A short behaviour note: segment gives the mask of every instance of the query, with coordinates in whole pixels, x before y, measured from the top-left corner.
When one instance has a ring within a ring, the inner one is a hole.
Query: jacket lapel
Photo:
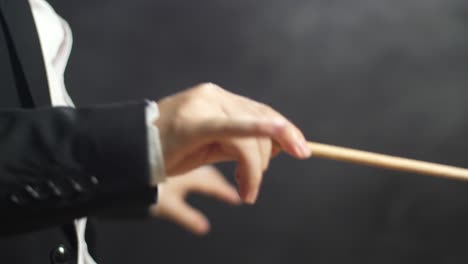
[[[8,33],[14,45],[14,51],[18,58],[26,82],[36,107],[47,106],[51,106],[48,83],[40,43],[35,25],[30,6],[27,0],[0,0],[0,6],[5,21],[8,27]]]

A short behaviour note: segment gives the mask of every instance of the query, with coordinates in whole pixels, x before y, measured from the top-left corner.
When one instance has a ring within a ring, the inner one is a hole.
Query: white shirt
[[[73,41],[71,30],[67,22],[59,16],[49,4],[44,0],[29,0],[38,33],[42,51],[49,87],[50,98],[53,106],[74,106],[74,105],[66,89],[64,81],[64,74],[71,50]],[[158,109],[156,103],[150,102],[146,109],[146,123],[148,130],[148,148],[152,178],[149,184],[156,185],[164,180],[164,166],[158,129],[153,124],[159,115]],[[94,264],[96,263],[89,254],[85,238],[86,218],[82,218],[74,221],[78,243],[78,264]]]

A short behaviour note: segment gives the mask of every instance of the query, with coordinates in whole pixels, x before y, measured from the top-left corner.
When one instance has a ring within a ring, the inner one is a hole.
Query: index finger
[[[307,142],[301,130],[289,120],[270,106],[260,103],[256,102],[257,107],[260,112],[264,113],[265,117],[281,120],[286,124],[283,130],[279,131],[279,135],[277,135],[274,139],[273,145],[275,146],[274,151],[277,152],[278,150],[278,145],[289,154],[298,158],[308,158],[310,155],[310,149],[307,144]]]
[[[191,127],[190,134],[194,135],[202,141],[224,140],[235,137],[268,137],[272,140],[278,142],[285,151],[297,158],[308,158],[310,155],[310,150],[302,134],[293,124],[283,117],[270,114],[257,117],[219,117],[207,119],[201,122],[194,122]]]

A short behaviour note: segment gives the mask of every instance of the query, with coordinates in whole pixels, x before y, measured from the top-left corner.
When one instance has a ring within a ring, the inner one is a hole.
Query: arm
[[[138,211],[158,215],[158,211],[150,208],[155,199],[154,181],[150,177],[147,124],[145,116],[146,103],[138,103],[86,108],[51,108],[35,110],[0,111],[0,208],[4,216],[0,221],[0,234],[9,234],[27,231],[65,222],[83,216],[103,213],[112,215]],[[236,179],[238,183],[240,198],[247,203],[254,203],[257,198],[263,173],[268,167],[269,159],[280,151],[272,142],[277,142],[284,151],[297,158],[306,158],[311,155],[302,132],[283,116],[268,106],[228,92],[213,84],[204,84],[162,99],[159,103],[160,117],[152,124],[157,126],[166,176],[170,177],[186,173],[203,165],[224,161],[237,161]],[[175,219],[182,221],[183,215],[179,214]]]
[[[73,109],[65,107],[33,110],[18,110],[0,111],[0,208],[2,215],[0,226],[0,234],[4,235],[32,230],[69,221],[78,217],[100,213],[123,213],[128,209],[146,212],[150,204],[154,203],[155,189],[150,187],[150,180],[145,119],[145,102]]]

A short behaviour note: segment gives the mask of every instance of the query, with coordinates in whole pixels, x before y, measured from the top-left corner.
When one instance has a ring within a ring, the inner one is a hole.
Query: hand
[[[239,193],[245,202],[254,203],[257,197],[263,173],[267,168],[271,157],[281,150],[274,148],[272,142],[276,142],[288,153],[297,158],[306,158],[310,155],[310,151],[300,130],[280,114],[268,106],[226,91],[216,85],[208,83],[199,85],[193,88],[165,98],[158,102],[161,117],[155,122],[159,129],[166,171],[168,176],[181,174],[203,165],[222,161],[237,160],[236,178],[239,184]]]
[[[205,166],[200,168],[196,169],[178,177],[169,178],[166,182],[160,185],[158,203],[151,207],[150,211],[153,216],[166,219],[177,223],[197,235],[204,235],[209,231],[210,227],[209,220],[199,211],[188,204],[185,200],[186,196],[192,192],[196,192],[217,198],[233,205],[238,205],[241,201],[236,191],[224,178],[218,170],[211,166]]]

